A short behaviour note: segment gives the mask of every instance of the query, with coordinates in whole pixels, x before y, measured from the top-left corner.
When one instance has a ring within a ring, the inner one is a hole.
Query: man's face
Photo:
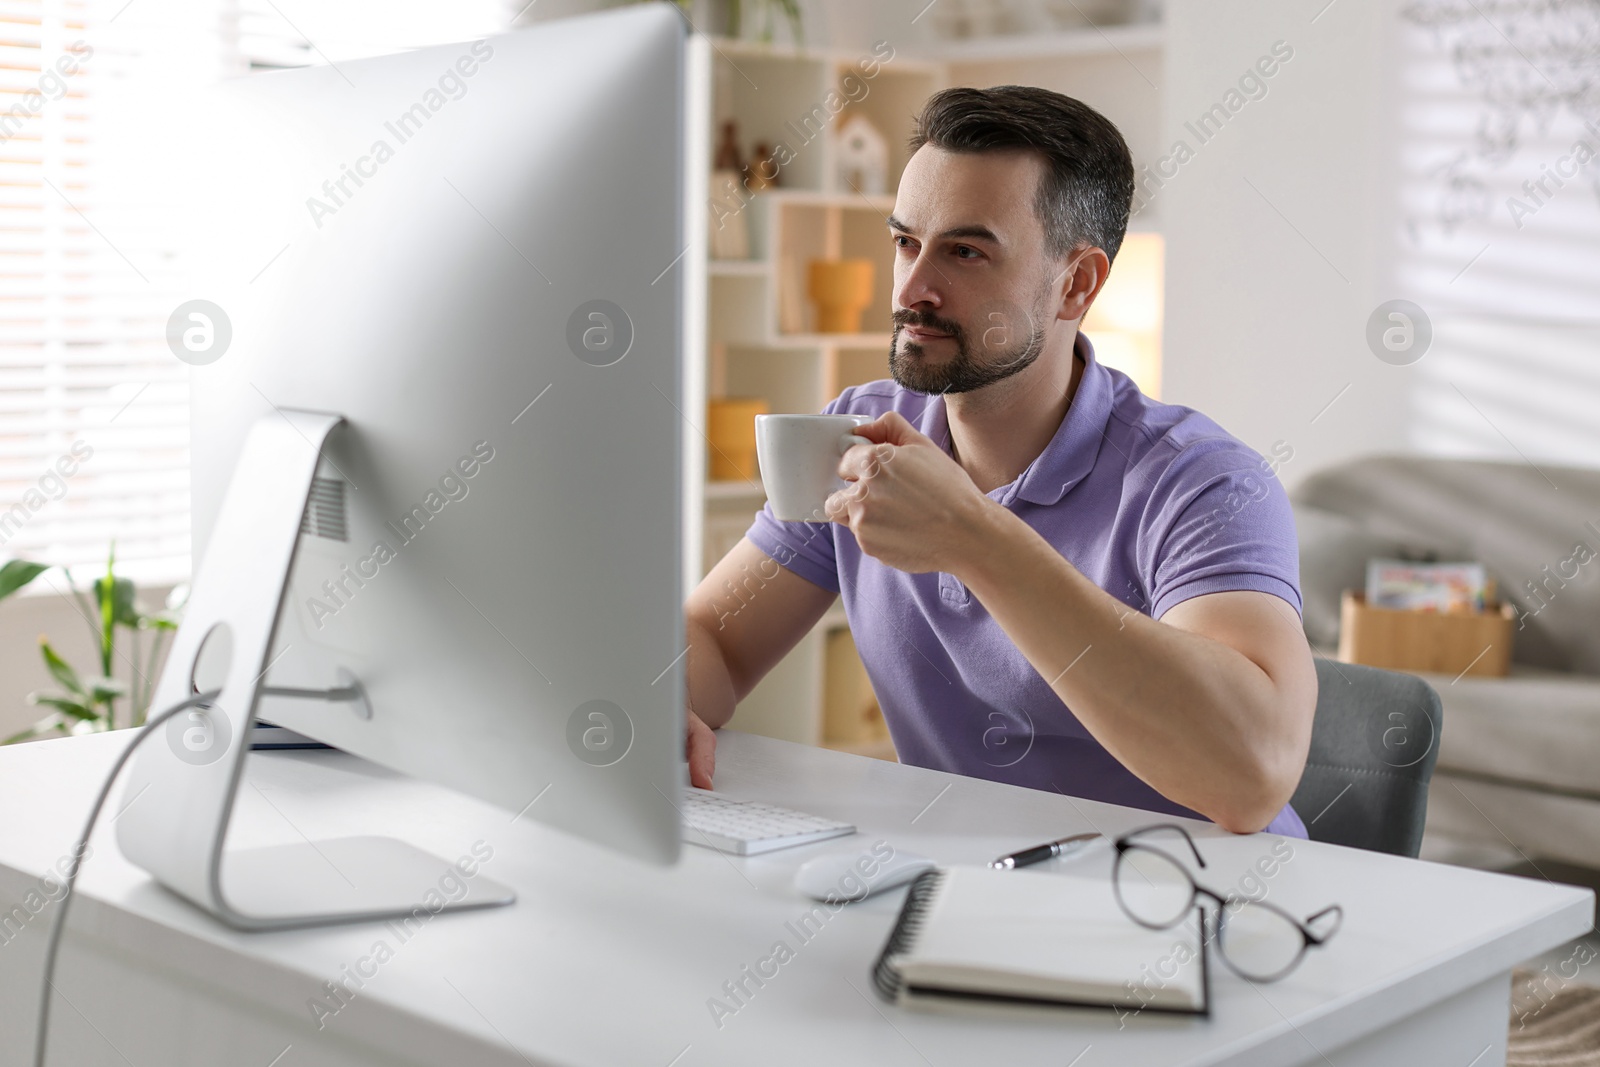
[[[1057,317],[1056,273],[1061,267],[1046,255],[1044,229],[1034,210],[1035,194],[1044,170],[1044,162],[1030,152],[955,153],[926,144],[908,162],[900,183],[889,230],[896,245],[893,335],[889,369],[895,381],[907,389],[930,394],[973,391],[1027,369],[1041,353],[1046,326]]]

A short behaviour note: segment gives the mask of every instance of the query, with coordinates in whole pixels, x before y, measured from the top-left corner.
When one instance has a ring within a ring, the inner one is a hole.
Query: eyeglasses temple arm
[[[1309,942],[1320,945],[1336,934],[1342,925],[1343,908],[1335,903],[1307,917],[1303,923],[1303,931]],[[1311,929],[1312,924],[1331,914],[1335,916],[1334,925],[1325,933],[1319,934]]]

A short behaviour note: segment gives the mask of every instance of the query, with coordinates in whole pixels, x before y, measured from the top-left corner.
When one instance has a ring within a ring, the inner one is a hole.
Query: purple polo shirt
[[[1276,595],[1300,612],[1297,542],[1288,497],[1263,458],[1197,411],[1149,399],[1125,374],[1097,363],[1087,338],[1079,334],[1076,350],[1087,363],[1071,406],[1048,446],[1014,481],[987,494],[1041,534],[1075,568],[1132,609],[1156,618],[1188,598],[1229,590],[1254,590]],[[863,554],[848,526],[779,521],[768,504],[757,515],[746,536],[781,566],[825,589],[841,593],[850,628],[902,762],[1159,812],[1202,818],[1136,778],[1094,739],[972,594],[950,573],[907,574]],[[824,411],[878,416],[893,409],[949,452],[945,400],[882,380],[846,389]],[[1307,836],[1299,816],[1287,805],[1266,830],[1290,836]]]

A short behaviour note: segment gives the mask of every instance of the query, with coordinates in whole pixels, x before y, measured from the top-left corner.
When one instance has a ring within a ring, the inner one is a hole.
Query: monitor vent
[[[344,490],[344,481],[337,479],[314,477],[306,509],[302,521],[300,532],[336,541],[345,542],[349,541]]]

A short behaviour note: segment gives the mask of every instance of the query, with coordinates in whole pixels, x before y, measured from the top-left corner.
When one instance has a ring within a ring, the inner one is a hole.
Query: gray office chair
[[[1442,703],[1433,688],[1416,676],[1319,658],[1316,667],[1320,687],[1307,766],[1290,802],[1306,824],[1311,839],[1413,857],[1417,856],[1422,838],[1429,782],[1437,759],[1442,722]]]

